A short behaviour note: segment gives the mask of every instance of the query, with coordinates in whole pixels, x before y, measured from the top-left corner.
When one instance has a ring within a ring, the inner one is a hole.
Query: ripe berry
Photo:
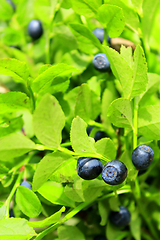
[[[153,161],[154,153],[152,149],[152,148],[147,145],[141,144],[143,145],[140,145],[136,148],[133,150],[132,155],[132,161],[134,165],[137,168],[135,169],[141,170],[146,169],[151,163]]]
[[[19,185],[29,188],[31,191],[32,189],[32,187],[30,183],[25,180],[23,180],[23,182]]]
[[[129,211],[126,207],[122,206],[119,207],[120,211],[118,212],[116,212],[112,211],[110,215],[110,220],[115,226],[120,227],[124,227],[129,224],[131,217],[131,215]]]
[[[87,131],[86,129],[87,133],[88,137],[93,128],[94,127],[91,126],[87,127]]]
[[[88,128],[87,126],[87,134],[89,135],[93,128],[93,126],[89,126]],[[96,118],[96,119],[93,120],[96,122],[100,122],[100,115],[99,114]]]
[[[107,162],[104,166],[101,174],[103,179],[107,184],[112,185],[116,185],[120,184],[124,181],[127,176],[127,169],[124,163],[118,160],[114,160]]]
[[[99,28],[95,28],[92,32],[99,40],[102,44],[103,43],[104,37],[104,29]],[[108,35],[107,33],[107,41],[110,45],[111,40],[109,36]]]
[[[105,53],[99,53],[95,55],[92,62],[94,67],[96,68],[94,69],[104,72],[109,71],[110,67],[110,64],[107,57]]]
[[[14,212],[12,207],[10,210],[9,208],[9,217],[15,217]]]
[[[101,139],[102,138],[106,137],[106,133],[103,131],[97,131],[94,136],[94,138],[95,142]]]
[[[99,159],[95,159],[90,157],[81,157],[78,159],[77,166],[77,172],[80,177],[86,180],[90,180],[95,178],[99,176],[99,175],[102,171],[103,165]]]
[[[42,26],[41,21],[34,19],[30,21],[28,25],[28,32],[31,37],[35,40],[36,40],[41,37],[42,33],[43,33],[43,29]]]

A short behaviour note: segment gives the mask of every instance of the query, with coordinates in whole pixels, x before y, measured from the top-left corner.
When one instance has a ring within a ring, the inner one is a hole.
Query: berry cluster
[[[102,163],[99,159],[88,157],[81,157],[78,159],[77,166],[77,172],[80,177],[86,180],[90,180],[96,178],[101,174],[102,178],[107,184],[112,185],[117,185],[123,183],[127,176],[127,168],[124,163],[118,160],[112,160],[108,162],[104,165]],[[152,148],[147,145],[140,145],[132,151],[132,161],[137,170],[141,170],[146,169],[150,165],[153,160],[154,154]]]
[[[107,184],[112,185],[116,185],[120,184],[126,179],[127,175],[127,169],[124,163],[118,160],[113,160],[108,162],[103,166],[102,162],[98,159],[93,158],[89,157],[81,157],[78,159],[77,166],[77,172],[80,177],[86,180],[90,180],[96,178],[101,174],[102,178]]]
[[[78,159],[77,166],[77,172],[80,177],[86,180],[91,180],[98,177],[101,173],[102,178],[107,184],[112,185],[117,185],[123,183],[127,176],[127,168],[124,163],[118,160],[112,160],[108,162],[104,165],[102,163],[99,159],[88,157],[81,157]],[[152,148],[147,145],[140,145],[132,151],[132,161],[137,170],[142,170],[146,169],[150,165],[153,160],[154,154]],[[111,212],[110,216],[110,220],[115,226],[120,227],[124,227],[129,224],[131,216],[129,210],[125,207],[124,206],[120,206],[118,212]]]
[[[102,72],[106,72],[110,70],[110,64],[108,59],[105,53],[99,53],[95,55],[92,61],[93,65],[95,69]],[[102,44],[104,40],[104,34],[105,36],[104,29],[98,28],[95,29],[91,32],[98,38],[101,43]],[[107,33],[107,41],[109,45],[111,42],[111,40]]]

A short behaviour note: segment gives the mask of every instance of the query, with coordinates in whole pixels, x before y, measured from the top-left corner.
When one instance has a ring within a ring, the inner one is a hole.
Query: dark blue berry
[[[133,150],[132,155],[132,161],[133,163],[136,168],[136,169],[141,170],[148,168],[149,166],[152,162],[154,157],[154,153],[152,149],[152,148],[147,145],[141,144],[143,145],[140,145],[136,148]]]
[[[120,206],[119,209],[120,209],[119,212],[116,212],[112,211],[110,215],[110,220],[115,226],[120,227],[124,227],[129,224],[131,217],[131,215],[129,211],[126,207],[122,206]]]
[[[13,210],[13,208],[9,209],[9,217],[15,217]]]
[[[93,128],[93,126],[89,126],[88,128],[87,126],[87,134],[89,135]],[[96,122],[100,122],[101,120],[100,119],[100,115],[99,114],[96,118],[96,119],[93,120]]]
[[[147,170],[145,169],[141,170],[138,171],[138,176],[142,175],[142,174],[146,173]]]
[[[94,140],[97,141],[101,139],[102,138],[106,137],[106,133],[103,131],[97,131],[94,136]]]
[[[101,122],[100,115],[99,115],[95,118],[97,119],[94,119],[95,122],[99,122],[100,123]]]
[[[99,175],[102,171],[103,165],[99,159],[95,159],[90,157],[81,157],[78,159],[77,166],[77,172],[80,177],[86,180],[90,180],[95,178],[99,176]]]
[[[100,28],[95,28],[92,32],[99,40],[102,44],[103,43],[104,37],[104,29]],[[107,41],[110,45],[111,40],[109,36],[108,35],[107,33]]]
[[[42,26],[41,21],[34,19],[30,21],[28,25],[28,32],[31,37],[35,40],[36,40],[41,37],[42,33],[43,33],[43,29]]]
[[[105,72],[110,70],[110,64],[107,57],[105,53],[99,53],[95,55],[92,62],[95,69],[99,71]]]
[[[31,191],[32,189],[32,187],[30,183],[25,180],[23,180],[23,182],[19,185],[29,188]]]
[[[107,162],[104,166],[101,174],[103,179],[107,184],[112,185],[116,185],[120,184],[124,181],[127,176],[127,169],[124,163],[118,160],[114,160]]]
[[[88,127],[87,128],[87,134],[89,137],[89,135],[93,128],[94,127],[90,126]]]

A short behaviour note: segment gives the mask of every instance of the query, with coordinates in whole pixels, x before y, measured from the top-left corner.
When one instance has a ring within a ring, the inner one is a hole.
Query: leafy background
[[[159,94],[160,74],[160,60],[159,31],[160,5],[158,0],[152,2],[148,0],[102,0],[14,0],[15,9],[5,0],[1,0],[0,9],[0,144],[0,235],[2,240],[13,239],[48,239],[65,240],[74,238],[91,240],[98,235],[104,235],[109,240],[128,240],[159,239],[160,233],[159,153],[160,127],[160,99]],[[108,160],[119,159],[127,165],[128,175],[125,183],[113,187],[104,183],[100,176],[96,179],[89,181],[83,180],[77,175],[76,168],[77,159],[81,156],[99,158],[104,165]],[[147,171],[140,175],[134,167],[131,160],[132,151],[138,144],[149,144],[153,149],[155,154],[153,162]],[[125,228],[116,228],[109,222],[109,215],[112,210],[117,211],[119,205],[127,206],[131,213],[131,223]],[[94,55],[100,52],[106,53],[111,65],[111,71],[102,73],[94,69],[92,62]],[[32,19],[38,19],[42,22],[43,34],[40,39],[33,41],[27,31],[27,26]],[[92,31],[96,28],[105,28],[105,38],[102,45]],[[95,142],[94,135],[98,130],[105,131],[106,137]],[[32,185],[32,191],[25,187],[19,186],[24,178]],[[93,127],[89,136],[85,130],[89,127]],[[111,40],[111,45],[106,40],[107,32]],[[10,214],[9,210],[14,212],[14,219]],[[95,120],[100,115],[100,122]]]

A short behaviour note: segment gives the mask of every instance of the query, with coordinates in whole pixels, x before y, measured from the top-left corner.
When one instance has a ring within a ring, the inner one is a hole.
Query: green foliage
[[[103,27],[107,26],[107,30],[110,37],[112,38],[120,36],[124,28],[125,24],[125,20],[122,9],[116,6],[108,4],[104,4],[99,8],[98,13],[98,18],[100,22],[105,26]]]
[[[159,209],[160,205],[159,180],[160,165],[159,161],[160,153],[159,149],[160,143],[160,49],[159,45],[160,39],[160,6],[159,1],[139,0],[43,0],[13,0],[15,8],[6,0],[1,0],[0,7],[0,194],[0,240],[38,240],[42,239],[65,240],[92,240],[101,235],[110,240],[159,240],[160,232],[160,218]],[[103,165],[109,161],[117,159],[124,163],[127,169],[127,176],[124,182],[118,185],[110,185],[105,183],[100,174],[97,178],[90,180],[84,180],[77,173],[77,162],[80,157],[87,157],[99,159]],[[153,148],[154,158],[150,166],[143,172],[136,170],[132,162],[132,152],[139,144],[146,144]],[[118,211],[120,206],[127,207],[131,215],[130,223],[125,227],[116,227],[110,220],[111,211]],[[97,53],[105,53],[110,63],[110,70],[106,72],[100,72],[94,68],[92,60]],[[28,24],[33,19],[38,19],[42,22],[43,33],[39,39],[33,40],[28,33]],[[100,28],[104,34],[101,43],[93,32],[95,28]],[[31,182],[32,190],[20,185],[23,180]],[[97,140],[96,134],[105,134]]]

